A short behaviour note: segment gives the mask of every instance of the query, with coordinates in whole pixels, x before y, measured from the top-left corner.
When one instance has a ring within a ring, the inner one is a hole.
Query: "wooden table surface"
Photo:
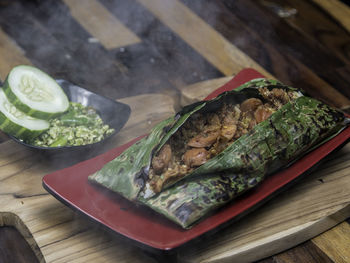
[[[348,1],[330,0],[237,0],[201,1],[179,0],[19,0],[0,0],[0,79],[4,79],[11,68],[19,63],[37,66],[56,78],[63,78],[100,94],[129,104],[133,111],[131,120],[110,147],[118,145],[148,131],[155,123],[226,82],[243,68],[251,67],[266,75],[307,91],[312,95],[350,114],[350,9]],[[206,249],[214,247],[206,240],[186,248],[180,253],[167,257],[153,254],[135,247],[116,236],[103,232],[84,232],[94,226],[84,217],[77,216],[41,188],[41,177],[47,172],[77,163],[81,158],[57,162],[50,167],[46,161],[11,141],[0,131],[0,203],[3,207],[14,198],[22,205],[39,200],[43,207],[36,204],[28,214],[28,225],[23,225],[15,215],[0,211],[0,262],[165,262],[188,261],[192,258],[206,262],[231,262],[230,251],[220,251],[220,257],[204,258]],[[265,258],[252,255],[245,256],[261,262],[350,262],[350,230],[348,189],[350,172],[346,165],[350,152],[347,146],[326,164],[318,169],[313,176],[322,183],[325,178],[333,178],[335,182],[347,182],[342,191],[344,200],[331,200],[333,224],[321,225],[319,233],[313,229],[305,239],[299,237],[282,247],[290,248],[284,251],[268,250],[278,254],[261,253]],[[97,239],[94,249],[103,251],[106,256],[78,244],[80,234],[85,239]],[[40,226],[41,234],[29,232],[39,226],[34,216],[41,216],[39,209],[44,209],[46,227]],[[69,255],[63,252],[68,250],[58,240],[72,240],[72,250]],[[58,217],[53,215],[53,210],[62,215],[54,233],[51,226]],[[329,210],[326,203],[322,203],[317,212],[319,216]],[[254,214],[246,221],[254,222],[258,215]],[[41,166],[31,165],[33,161],[46,163]],[[21,206],[12,208],[21,215]],[[296,187],[290,194],[299,194]],[[113,251],[123,251],[118,254],[114,257]],[[237,262],[248,261],[243,259],[235,258]],[[224,236],[229,234],[223,230],[220,235]],[[26,178],[23,182],[13,178]],[[45,240],[50,239],[50,243],[43,244]],[[278,206],[278,200],[272,205]],[[203,255],[196,258],[196,253]]]

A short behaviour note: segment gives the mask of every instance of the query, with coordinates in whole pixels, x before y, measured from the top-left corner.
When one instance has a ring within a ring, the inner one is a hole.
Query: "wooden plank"
[[[178,96],[177,88],[206,79],[216,78],[222,76],[220,72],[158,20],[140,4],[126,0],[108,1],[100,1],[109,11],[131,30],[142,38],[142,42],[113,50],[107,50],[97,43],[88,43],[89,34],[70,14],[69,7],[60,1],[48,0],[38,2],[24,0],[12,2],[5,8],[0,9],[0,22],[11,37],[21,45],[35,65],[45,70],[55,78],[63,78],[95,92],[114,99],[148,93],[157,93],[162,92]],[[132,10],[132,17],[142,16],[143,23],[131,18],[127,8]],[[41,48],[43,42],[50,43],[45,48]],[[29,35],[34,36],[32,41],[27,41]],[[20,33],[17,28],[21,28]]]
[[[167,118],[175,113],[174,107],[175,103],[174,99],[172,97],[162,94],[146,94],[144,95],[135,96],[122,99],[119,101],[128,104],[131,108],[131,115],[125,127],[121,131],[118,135],[119,140],[126,142],[131,140],[150,131],[153,126],[159,122]],[[149,110],[145,108],[150,107]],[[153,107],[157,108],[156,111]]]
[[[12,1],[0,9],[0,21],[2,29],[20,46],[25,50],[27,56],[34,65],[42,69],[54,77],[57,77],[57,72],[61,72],[69,69],[73,63],[68,63],[70,54],[46,29],[33,17],[26,6],[19,1]]]
[[[0,247],[0,254],[2,259],[7,262],[28,263],[35,263],[39,262],[31,249],[27,243],[22,241],[22,237],[16,229],[12,227],[0,227],[0,244],[3,244]],[[13,238],[11,240],[7,239],[3,239],[7,236],[12,236]]]
[[[228,10],[234,15],[222,32],[233,35],[229,28],[235,26],[230,21],[232,20],[243,29],[235,34],[241,33],[243,39],[245,39],[244,45],[252,48],[243,51],[248,53],[253,52],[260,52],[264,50],[264,56],[259,61],[264,67],[268,68],[277,78],[283,82],[305,90],[325,101],[330,102],[327,97],[332,96],[334,89],[338,90],[339,100],[331,102],[331,104],[343,109],[349,109],[349,104],[350,92],[348,88],[348,80],[339,76],[339,74],[334,74],[336,68],[344,68],[344,63],[335,57],[329,52],[320,49],[289,26],[281,18],[276,15],[271,14],[267,9],[258,5],[253,1],[248,0],[244,1],[238,0],[232,2],[223,0]],[[223,12],[216,15],[228,16],[227,12]],[[320,93],[317,89],[320,84],[322,88]],[[218,23],[218,28],[224,25]]]
[[[83,1],[77,0],[63,0],[69,7],[73,16],[78,20],[81,25],[107,49],[112,49],[129,45],[137,43],[141,41],[135,34],[128,29],[102,5],[98,1],[94,0],[87,0]]]
[[[294,58],[289,56],[285,56],[286,63],[286,72],[291,67],[298,70],[301,74],[298,74],[297,78],[291,80],[295,83],[290,83],[289,75],[288,75],[285,83],[290,84],[294,84],[294,86],[305,90],[312,96],[344,111],[349,112],[350,110],[350,100],[335,89],[322,79],[315,74],[307,67]],[[201,100],[205,97],[203,94],[208,94],[229,81],[233,77],[226,77],[218,79],[200,82],[192,85],[187,86],[181,89],[182,92],[180,101],[182,106]],[[271,49],[269,52],[273,54],[274,59],[280,60],[278,53]],[[270,49],[269,45],[266,45],[266,48]],[[284,75],[280,77],[284,80]],[[304,86],[306,82],[308,85]]]
[[[321,7],[332,16],[336,20],[341,24],[342,24],[347,31],[350,32],[350,8],[345,4],[338,0],[312,0],[313,2],[317,4]]]
[[[315,244],[326,254],[335,262],[340,263],[345,263],[350,262],[350,225],[346,222],[344,222],[326,232],[312,239],[312,242]]]
[[[145,76],[143,79],[135,80],[133,84],[135,86],[147,83],[158,75],[163,76],[175,87],[178,88],[194,83],[208,79],[214,79],[223,76],[223,74],[191,47],[178,35],[160,21],[142,5],[136,1],[122,0],[108,1],[110,0],[100,0],[101,3],[130,29],[142,38],[142,44],[134,45],[115,51],[115,58],[121,61],[128,69],[128,73],[133,79],[137,79],[140,75]],[[164,83],[156,83],[151,87],[162,87],[164,90]],[[132,12],[125,12],[125,10],[132,10]],[[141,90],[148,89],[144,86]]]
[[[181,97],[180,101],[182,106],[186,106],[187,105],[203,99],[209,94],[218,88],[222,86],[232,79],[234,77],[228,76],[230,77],[224,77],[213,80],[210,80],[204,81],[187,86],[182,88],[181,91]]]
[[[288,58],[292,65],[296,65],[301,73],[297,78],[293,79],[296,83],[295,87],[302,88],[302,85],[298,85],[298,81],[300,83],[305,82],[309,84],[307,87],[303,87],[310,95],[323,101],[348,113],[350,113],[350,99],[331,86],[331,85],[317,75],[309,68],[293,57]]]
[[[14,66],[23,64],[30,65],[31,65],[31,62],[25,56],[25,52],[18,46],[14,40],[12,40],[0,27],[0,80],[4,80],[9,72]]]
[[[325,263],[334,263],[326,254],[313,243],[310,241],[305,242],[305,243],[274,256],[267,259],[256,262],[257,263],[273,263],[277,262],[290,263],[301,263],[299,262],[308,263],[320,262]]]
[[[187,43],[216,67],[225,75],[230,76],[237,73],[242,69],[247,67],[251,67],[270,77],[273,76],[269,73],[252,59],[231,43],[183,4],[176,0],[137,0],[143,5],[160,20],[175,32]]]
[[[127,96],[125,86],[119,85],[125,81],[124,72],[122,73],[120,69],[123,65],[117,60],[101,45],[97,43],[90,43],[86,40],[91,36],[71,15],[68,7],[61,1],[56,1],[48,0],[39,2],[31,1],[14,1],[4,8],[0,8],[0,22],[6,32],[22,46],[26,51],[33,64],[45,71],[55,78],[62,78],[98,93],[115,99],[122,96]],[[27,41],[30,36],[31,41]]]
[[[346,48],[350,42],[350,36],[349,32],[339,25],[335,19],[334,19],[321,9],[315,7],[312,1],[294,0],[260,0],[259,3],[268,8],[273,12],[278,14],[278,10],[293,9],[298,13],[295,15],[283,17],[283,20],[289,25],[312,43],[318,48],[328,52],[330,51],[339,59],[349,66],[350,62],[350,55]]]

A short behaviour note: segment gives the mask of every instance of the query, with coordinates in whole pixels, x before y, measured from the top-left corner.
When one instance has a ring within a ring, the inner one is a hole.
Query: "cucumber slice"
[[[45,120],[36,119],[27,115],[19,110],[12,104],[10,102],[7,98],[3,90],[0,87],[0,129],[6,133],[16,137],[16,138],[24,140],[29,140],[38,136],[44,131],[49,128],[49,122]]]
[[[47,120],[64,112],[69,108],[69,102],[67,96],[59,85],[48,75],[42,71],[34,67],[22,65],[12,68],[4,84],[4,91],[10,102],[20,110],[30,116]]]

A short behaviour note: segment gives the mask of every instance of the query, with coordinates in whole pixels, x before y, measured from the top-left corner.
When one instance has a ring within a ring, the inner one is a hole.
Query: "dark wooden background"
[[[143,93],[160,92],[176,92],[185,85],[229,74],[225,71],[207,61],[204,56],[192,47],[151,12],[137,1],[121,0],[103,0],[99,1],[131,31],[140,38],[140,42],[122,47],[107,49],[97,42],[71,14],[67,5],[62,1],[48,0],[44,1],[24,0],[20,1],[0,0],[0,25],[2,30],[15,41],[25,53],[30,62],[57,78],[64,78],[109,97],[117,99]],[[349,98],[350,94],[349,84],[350,80],[349,68],[350,62],[350,34],[335,19],[311,1],[271,0],[230,0],[213,1],[205,0],[198,1],[184,0],[181,1],[225,38],[281,81],[305,89],[318,96],[314,87],[330,85]],[[283,12],[291,15],[286,17],[280,17]]]
[[[0,77],[4,79],[9,68],[17,63],[30,63],[44,70],[56,78],[63,78],[108,97],[116,99],[147,93],[166,93],[179,100],[180,89],[184,86],[205,80],[235,74],[245,64],[232,55],[231,62],[238,65],[231,69],[223,50],[212,50],[209,55],[205,50],[214,46],[212,40],[208,39],[202,43],[203,48],[198,48],[191,38],[182,32],[180,28],[173,28],[171,20],[157,15],[155,6],[151,7],[134,0],[98,0],[100,4],[108,9],[136,38],[125,44],[117,44],[111,47],[100,42],[92,35],[72,13],[65,0],[17,0],[0,0],[0,63]],[[180,2],[189,8],[192,14],[199,17],[216,32],[271,74],[283,82],[306,90],[312,95],[334,104],[345,111],[350,112],[350,38],[349,29],[343,21],[350,18],[333,15],[339,10],[328,10],[321,7],[320,1],[306,0],[222,0],[215,1],[205,0],[181,0]],[[35,257],[15,229],[3,226],[0,230],[0,262],[37,262]],[[304,244],[260,262],[334,262],[328,255],[329,251],[320,248],[310,240]],[[4,53],[7,47],[1,34],[12,41],[23,56]],[[0,140],[7,140],[6,136],[1,135]],[[205,39],[205,30],[201,36]],[[210,61],[209,56],[215,57]],[[349,4],[349,0],[342,3]]]

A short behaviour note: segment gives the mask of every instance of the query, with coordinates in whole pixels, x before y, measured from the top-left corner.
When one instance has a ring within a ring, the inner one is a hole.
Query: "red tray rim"
[[[234,202],[232,202],[212,215],[206,218],[188,230],[183,229],[159,215],[146,209],[139,207],[120,197],[92,184],[87,181],[87,176],[101,168],[106,163],[113,159],[138,140],[143,137],[143,135],[121,146],[115,148],[105,153],[67,168],[43,176],[43,187],[51,194],[60,201],[113,231],[135,241],[140,245],[160,250],[171,250],[229,223],[254,209],[290,184],[317,164],[333,151],[345,144],[350,137],[350,127],[348,127],[332,139],[306,155],[287,168],[270,176],[257,187]],[[264,77],[260,73],[249,68],[241,71],[230,81],[210,94],[206,99],[210,99],[225,91],[231,90],[250,80]],[[90,196],[101,198],[98,203],[108,207],[92,207],[86,203]],[[112,219],[117,220],[121,218],[128,221],[120,224]],[[107,209],[115,209],[114,213],[109,213]],[[144,224],[145,228],[140,228],[140,224]],[[123,211],[124,206],[130,210]],[[102,211],[101,208],[108,208]],[[135,214],[128,214],[130,211]]]

